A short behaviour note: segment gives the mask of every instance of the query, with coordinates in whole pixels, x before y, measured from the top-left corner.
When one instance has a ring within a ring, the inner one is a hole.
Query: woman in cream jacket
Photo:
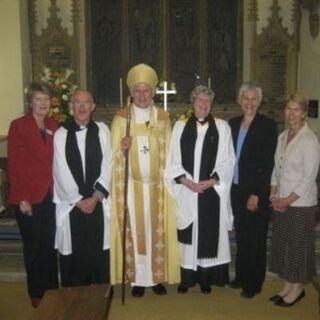
[[[275,163],[271,183],[271,205],[274,211],[273,230],[273,236],[271,242],[270,270],[285,280],[283,289],[277,294],[269,299],[278,306],[288,307],[293,305],[305,296],[303,284],[308,283],[316,273],[315,260],[315,216],[317,208],[317,190],[316,179],[319,167],[320,155],[320,149],[317,137],[310,129],[304,119],[307,111],[308,101],[302,94],[294,93],[288,99],[285,109],[285,117],[289,128],[279,135],[275,158]]]

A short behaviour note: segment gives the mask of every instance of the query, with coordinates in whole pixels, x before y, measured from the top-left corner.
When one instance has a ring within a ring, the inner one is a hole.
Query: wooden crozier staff
[[[128,215],[128,203],[127,199],[128,191],[128,186],[129,164],[129,148],[124,149],[125,165],[124,176],[125,174],[124,183],[124,206],[123,219],[122,242],[122,286],[121,284],[122,290],[122,305],[126,304],[125,303],[125,293],[126,271],[126,234]],[[131,103],[130,97],[128,97],[127,106],[128,104],[128,112],[126,126],[126,138],[130,138],[131,111],[130,105]]]

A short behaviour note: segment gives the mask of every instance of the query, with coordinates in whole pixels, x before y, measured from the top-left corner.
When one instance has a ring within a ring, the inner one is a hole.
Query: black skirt
[[[271,242],[270,261],[270,271],[277,274],[282,278],[290,282],[307,283],[316,275],[315,246],[315,216],[318,208],[314,206],[312,207],[290,207],[286,212],[275,212],[273,216],[273,229]]]

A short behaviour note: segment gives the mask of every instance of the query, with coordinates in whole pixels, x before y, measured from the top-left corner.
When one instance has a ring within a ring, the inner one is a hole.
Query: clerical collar
[[[86,129],[90,121],[90,120],[85,124],[79,124],[75,119],[75,122],[77,125],[80,131],[81,130],[82,130]]]
[[[91,120],[86,124],[78,124],[73,117],[64,122],[63,126],[69,131],[70,130],[74,132],[79,131],[81,131],[85,129],[89,126]]]
[[[201,125],[203,125],[207,123],[209,119],[207,118],[209,117],[203,118],[198,118],[196,117],[197,122]]]

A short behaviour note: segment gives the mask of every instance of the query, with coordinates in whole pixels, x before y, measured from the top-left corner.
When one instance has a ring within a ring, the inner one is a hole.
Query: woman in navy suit
[[[54,248],[55,224],[55,213],[52,198],[52,191],[53,181],[52,172],[53,150],[53,136],[58,126],[57,122],[47,117],[50,107],[50,89],[45,85],[32,83],[28,91],[28,102],[31,110],[25,115],[13,121],[10,127],[8,137],[8,164],[10,183],[9,202],[13,205],[23,242],[24,259],[27,277],[28,290],[32,305],[36,308],[46,289],[57,288],[58,284],[56,252]]]
[[[270,179],[273,167],[274,159],[273,159],[277,141],[277,135],[276,122],[258,113],[258,109],[262,100],[262,88],[253,82],[246,82],[239,89],[238,99],[243,115],[231,119],[229,123],[231,127],[233,140],[236,156],[236,163],[231,192],[231,196],[237,247],[235,279],[228,284],[233,288],[242,288],[241,296],[245,298],[252,298],[256,294],[260,292],[265,278],[266,266],[266,241],[268,222],[269,193]]]

